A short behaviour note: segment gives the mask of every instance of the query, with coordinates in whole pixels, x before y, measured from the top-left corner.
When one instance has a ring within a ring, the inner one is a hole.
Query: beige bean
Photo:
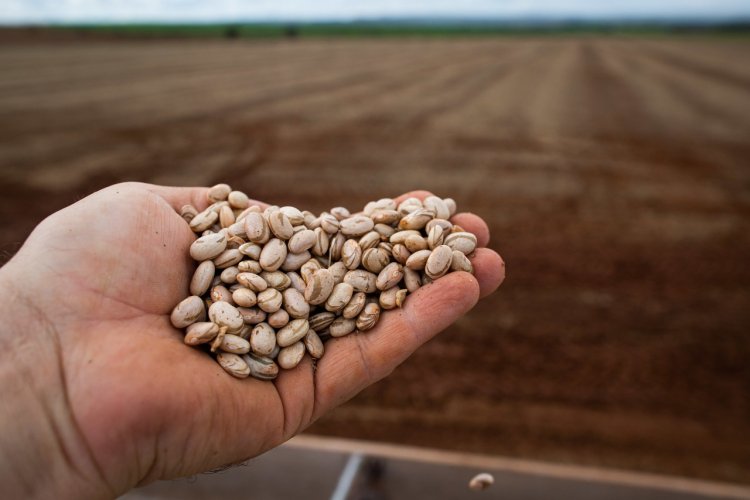
[[[357,318],[355,325],[359,331],[366,331],[373,328],[377,323],[379,319],[381,309],[377,303],[372,302],[367,304]]]
[[[487,473],[480,473],[475,476],[469,481],[468,485],[470,489],[476,491],[480,491],[485,490],[494,484],[494,478],[491,474]]]
[[[246,340],[236,335],[230,334],[226,334],[223,339],[220,348],[222,351],[235,354],[244,354],[250,352],[250,343]]]
[[[281,266],[281,269],[286,272],[295,271],[300,269],[304,263],[308,261],[312,256],[309,251],[306,250],[300,253],[288,253],[284,261]]]
[[[249,273],[258,274],[262,272],[262,268],[259,262],[252,260],[242,260],[237,265],[238,269],[243,273]]]
[[[225,286],[221,285],[217,285],[212,287],[210,295],[212,302],[227,302],[234,305],[232,294]]]
[[[260,273],[260,277],[266,282],[269,287],[274,288],[280,291],[287,289],[291,284],[291,280],[287,274],[281,271],[264,271]]]
[[[457,205],[454,199],[450,198],[447,198],[443,199],[444,202],[448,208],[449,212],[449,217],[451,217],[456,214],[457,209]]]
[[[342,249],[342,261],[346,268],[350,270],[355,269],[360,265],[362,254],[362,249],[357,241],[353,239],[348,239],[345,243]]]
[[[323,268],[321,264],[315,259],[312,259],[307,262],[300,268],[299,272],[305,283],[308,284],[311,279],[313,274],[317,271]]]
[[[377,210],[370,216],[375,224],[379,224],[392,225],[398,222],[402,217],[401,213],[396,210]]]
[[[220,209],[219,215],[219,223],[222,228],[228,228],[235,223],[235,216],[233,210],[229,206],[225,206]]]
[[[340,221],[340,232],[344,235],[350,237],[356,237],[361,236],[374,229],[374,223],[372,219],[363,215],[357,215]]]
[[[246,238],[251,242],[261,244],[266,243],[270,238],[271,233],[267,223],[262,214],[255,212],[250,212],[244,219]]]
[[[260,309],[267,313],[272,313],[277,311],[281,308],[282,302],[282,293],[273,288],[268,288],[257,295],[257,304]]]
[[[226,326],[228,333],[236,333],[240,331],[243,325],[243,318],[237,308],[227,302],[214,302],[210,307],[208,311],[209,319],[220,326]]]
[[[310,311],[310,306],[303,295],[297,289],[290,287],[283,291],[283,298],[284,308],[292,318],[307,318]]]
[[[367,203],[363,211],[366,216],[370,216],[375,212],[379,210],[392,210],[396,209],[396,203],[393,199],[387,198],[381,198],[379,200]]]
[[[329,247],[329,242],[330,242],[328,234],[320,227],[314,228],[315,240],[311,250],[313,255],[320,256],[324,256],[327,254]]]
[[[242,272],[238,274],[236,279],[239,284],[257,293],[266,290],[268,285],[265,279],[257,274],[248,272]]]
[[[445,237],[443,228],[439,225],[435,225],[429,232],[427,240],[428,249],[432,249],[443,244]]]
[[[434,280],[442,276],[448,272],[450,268],[452,259],[452,251],[450,247],[446,245],[440,245],[432,251],[425,265],[425,274]]]
[[[432,252],[431,250],[421,250],[411,254],[406,263],[406,267],[416,271],[424,269],[425,266]]]
[[[198,210],[194,206],[190,204],[186,204],[181,207],[180,211],[180,215],[186,222],[190,223],[193,218],[198,214]]]
[[[371,248],[363,252],[361,260],[362,267],[373,273],[378,273],[390,263],[390,258],[388,252],[381,248],[377,247],[375,248]]]
[[[349,210],[344,207],[335,207],[330,210],[330,213],[340,221],[349,218],[351,215],[349,211]]]
[[[240,213],[236,218],[236,219],[239,223],[240,221],[244,222],[245,217],[250,213],[262,213],[262,210],[260,206],[256,205],[253,205],[249,206]]]
[[[331,324],[329,330],[331,337],[342,337],[351,333],[356,328],[356,324],[355,320],[341,317],[337,317]]]
[[[215,266],[212,261],[208,260],[198,265],[192,277],[189,288],[192,295],[200,296],[206,293],[208,290],[214,277],[215,270]]]
[[[262,249],[260,245],[251,242],[247,242],[242,245],[238,248],[241,253],[246,256],[253,260],[259,260]]]
[[[471,262],[467,256],[462,252],[458,250],[452,250],[451,271],[463,271],[473,273],[473,266]]]
[[[422,236],[420,232],[416,230],[401,230],[396,232],[389,238],[389,242],[393,244],[405,244],[406,239],[413,235],[421,237]]]
[[[268,323],[262,322],[256,325],[252,330],[250,338],[250,344],[252,352],[261,356],[267,356],[271,354],[276,346],[276,332]]]
[[[408,258],[410,257],[411,253],[403,244],[394,244],[391,251],[393,257],[395,261],[403,265],[405,265]]]
[[[220,201],[218,201],[211,204],[207,209],[213,211],[218,214],[224,206],[229,206],[229,205],[228,201],[224,200]]]
[[[384,290],[396,286],[403,278],[404,274],[402,265],[394,262],[387,265],[379,274],[376,280],[376,288],[379,290]]]
[[[267,314],[256,306],[252,308],[237,307],[237,308],[241,315],[245,324],[251,324],[249,325],[257,324],[266,320]]]
[[[303,224],[309,229],[314,230],[319,227],[320,223],[319,218],[315,216],[312,212],[306,211],[302,211],[303,218],[304,220]]]
[[[423,208],[422,201],[415,197],[411,197],[406,199],[399,204],[397,209],[402,216],[404,216],[417,210]]]
[[[309,329],[303,340],[307,351],[313,359],[319,359],[323,356],[324,352],[324,345],[321,339],[313,329]]]
[[[377,289],[376,285],[377,275],[371,272],[364,270],[358,269],[347,272],[344,278],[344,282],[350,284],[356,292],[374,293]]]
[[[200,233],[208,229],[217,221],[219,217],[217,213],[209,209],[207,209],[193,217],[189,224],[190,228],[196,233]]]
[[[477,239],[475,235],[468,232],[463,231],[461,232],[454,232],[445,236],[444,244],[451,248],[451,250],[458,250],[467,255],[471,254],[475,250],[477,243]]]
[[[236,354],[223,352],[218,354],[216,358],[219,364],[226,372],[235,377],[240,379],[247,378],[250,374],[250,368],[243,358]]]
[[[331,214],[323,211],[319,218],[320,224],[320,228],[324,231],[329,234],[333,234],[339,231],[339,222],[337,218]]]
[[[342,311],[342,316],[347,319],[354,319],[360,314],[364,307],[366,303],[367,295],[362,292],[355,292],[351,298]]]
[[[307,302],[312,305],[316,305],[324,303],[333,290],[334,284],[333,277],[328,269],[321,269],[314,272],[307,284],[304,297]]]
[[[290,280],[291,286],[304,295],[304,289],[305,291],[306,284],[300,275],[296,272],[288,272],[287,275]]]
[[[243,210],[248,208],[250,200],[248,196],[244,192],[240,191],[232,191],[227,195],[227,200],[232,208],[238,210]]]
[[[350,284],[342,282],[336,285],[326,301],[325,305],[325,309],[330,312],[338,312],[342,310],[351,299],[354,290]]]
[[[251,353],[243,356],[243,360],[248,366],[250,370],[250,376],[260,380],[274,380],[278,375],[279,371],[279,367],[270,357],[260,356]]]
[[[289,346],[283,347],[278,354],[277,361],[280,367],[284,369],[294,369],[302,360],[306,351],[306,348],[303,342],[299,341]]]
[[[408,294],[408,290],[406,289],[398,289],[400,290],[396,293],[395,300],[395,304],[397,308],[401,308],[402,306],[405,301]]]
[[[277,329],[281,328],[285,326],[289,323],[290,319],[289,313],[283,308],[275,312],[268,315],[267,321],[270,326]]]
[[[280,207],[276,205],[270,205],[265,208],[262,212],[262,214],[268,223],[268,216],[272,213],[280,210]]]
[[[367,233],[360,238],[358,242],[363,252],[368,249],[376,247],[381,241],[381,234],[376,231],[372,231]]]
[[[449,220],[443,219],[433,219],[425,226],[425,230],[428,235],[430,231],[436,226],[440,226],[443,230],[444,236],[450,233],[453,225]]]
[[[275,271],[280,268],[287,255],[287,246],[281,239],[273,238],[266,243],[261,252],[259,261],[261,268],[267,271]]]
[[[432,210],[424,208],[418,209],[404,216],[399,222],[398,227],[405,230],[418,230],[424,228],[429,221],[434,218],[435,214]]]
[[[388,239],[396,232],[395,228],[388,225],[382,224],[375,224],[374,231],[378,233],[382,239]]]
[[[316,232],[308,229],[304,229],[295,233],[288,242],[288,248],[290,253],[299,253],[312,249],[316,242]]]
[[[347,237],[341,233],[337,233],[330,241],[329,248],[329,256],[332,261],[337,261],[341,259],[341,252],[346,241]]]
[[[244,221],[236,222],[227,227],[227,234],[230,236],[234,236],[242,238],[246,238],[245,230]]]
[[[231,191],[231,187],[227,184],[221,183],[213,186],[208,190],[207,195],[207,200],[213,203],[226,200],[228,196]]]
[[[219,330],[219,326],[212,322],[197,322],[187,326],[184,342],[186,345],[195,346],[209,342],[217,336]]]
[[[226,250],[227,242],[227,238],[225,232],[220,232],[218,233],[212,233],[201,237],[195,240],[191,245],[189,251],[191,257],[195,260],[199,262],[212,259],[216,257]]]
[[[239,249],[239,247],[245,243],[244,239],[240,237],[230,235],[228,229],[226,230],[227,238],[227,249]]]
[[[271,212],[268,216],[268,224],[271,231],[276,238],[285,241],[290,239],[293,234],[293,227],[287,216],[281,211],[279,210]]]
[[[305,319],[293,319],[285,326],[278,331],[276,335],[276,341],[279,346],[283,348],[291,345],[302,339],[306,334],[309,328],[309,322]]]
[[[304,214],[300,210],[295,207],[289,206],[284,206],[279,209],[280,213],[281,212],[288,218],[292,226],[298,226],[304,224]]]
[[[193,323],[205,319],[205,308],[203,300],[197,296],[191,296],[184,299],[176,305],[171,314],[170,319],[173,326],[177,328],[184,328]]]
[[[220,277],[221,281],[227,284],[232,284],[236,283],[236,278],[240,272],[237,266],[232,266],[225,269],[221,272]]]
[[[223,252],[212,260],[217,269],[223,269],[234,266],[240,262],[244,256],[240,253],[238,249],[228,249]]]
[[[411,252],[415,252],[429,248],[426,240],[420,235],[411,235],[404,240],[404,246]]]
[[[382,291],[378,299],[378,303],[383,310],[388,310],[393,309],[397,307],[397,296],[399,292],[399,288],[396,286]]]
[[[450,212],[448,207],[444,200],[436,196],[428,196],[423,200],[423,204],[424,208],[432,210],[435,213],[434,217],[442,219],[448,219],[450,216]]]
[[[346,267],[343,262],[339,261],[332,264],[328,269],[331,273],[334,282],[334,286],[342,282],[345,275],[348,271]]]
[[[407,267],[404,267],[404,283],[407,289],[411,294],[421,287],[420,273]]]
[[[257,297],[255,293],[251,290],[247,288],[239,288],[232,293],[231,296],[232,299],[236,305],[244,307],[254,307],[257,303]]]

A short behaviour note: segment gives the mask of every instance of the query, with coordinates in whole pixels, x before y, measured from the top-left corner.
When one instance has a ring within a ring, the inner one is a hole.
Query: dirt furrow
[[[413,95],[435,94],[451,88],[465,73],[474,73],[477,68],[496,60],[498,55],[488,55],[483,51],[472,48],[464,52],[445,54],[440,59],[430,59],[428,64],[415,65],[402,71],[384,72],[380,78],[373,79],[366,85],[334,94],[321,94],[318,98],[310,100],[303,96],[282,102],[273,110],[281,113],[303,116],[307,119],[314,119],[335,126],[343,122],[372,119],[367,115],[391,113],[397,109],[408,109],[413,101]],[[450,56],[450,63],[446,63],[446,55]],[[508,56],[503,52],[503,58]]]

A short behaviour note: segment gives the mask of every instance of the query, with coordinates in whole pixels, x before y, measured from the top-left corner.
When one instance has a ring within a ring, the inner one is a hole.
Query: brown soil
[[[6,222],[0,228],[0,250],[7,260],[42,217],[101,187],[124,179],[195,186],[225,181],[273,204],[295,204],[318,212],[335,203],[356,207],[371,199],[421,187],[456,198],[462,208],[485,216],[494,236],[492,244],[508,261],[508,278],[502,289],[390,376],[312,427],[312,432],[456,449],[750,482],[750,169],[750,67],[740,64],[750,48],[746,40],[589,38],[561,39],[226,41],[15,41],[0,47],[0,209]]]

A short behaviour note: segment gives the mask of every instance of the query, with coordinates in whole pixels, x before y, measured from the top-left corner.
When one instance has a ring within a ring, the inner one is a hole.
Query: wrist
[[[60,334],[29,296],[26,287],[27,283],[16,280],[14,261],[0,268],[0,293],[5,299],[0,304],[0,315],[3,319],[0,338],[4,347],[0,353],[0,383],[3,388],[3,401],[0,407],[0,483],[9,498],[37,498],[48,497],[71,498],[93,498],[113,495],[106,486],[80,434],[68,401]],[[19,288],[18,283],[24,283],[24,289]]]

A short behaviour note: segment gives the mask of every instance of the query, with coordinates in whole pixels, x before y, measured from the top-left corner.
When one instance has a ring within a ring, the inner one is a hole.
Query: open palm
[[[43,319],[45,333],[53,338],[59,371],[59,390],[66,395],[72,423],[83,443],[73,447],[90,455],[105,490],[116,495],[138,484],[195,473],[255,456],[289,439],[326,412],[392,371],[416,349],[475,305],[480,296],[492,292],[504,278],[503,262],[494,251],[479,247],[472,257],[476,276],[455,272],[409,296],[403,309],[387,312],[373,331],[330,340],[315,370],[307,357],[295,370],[283,371],[274,382],[231,378],[203,352],[184,346],[181,334],[170,325],[169,312],[185,296],[194,265],[186,253],[195,236],[175,210],[189,202],[201,209],[207,204],[205,188],[170,188],[129,182],[104,189],[49,217],[32,234],[17,256],[5,267],[18,283],[23,275],[26,289],[35,293],[24,298]],[[453,220],[478,236],[478,246],[484,247],[490,239],[486,225],[476,215],[458,214]],[[428,192],[408,193],[423,198]]]

